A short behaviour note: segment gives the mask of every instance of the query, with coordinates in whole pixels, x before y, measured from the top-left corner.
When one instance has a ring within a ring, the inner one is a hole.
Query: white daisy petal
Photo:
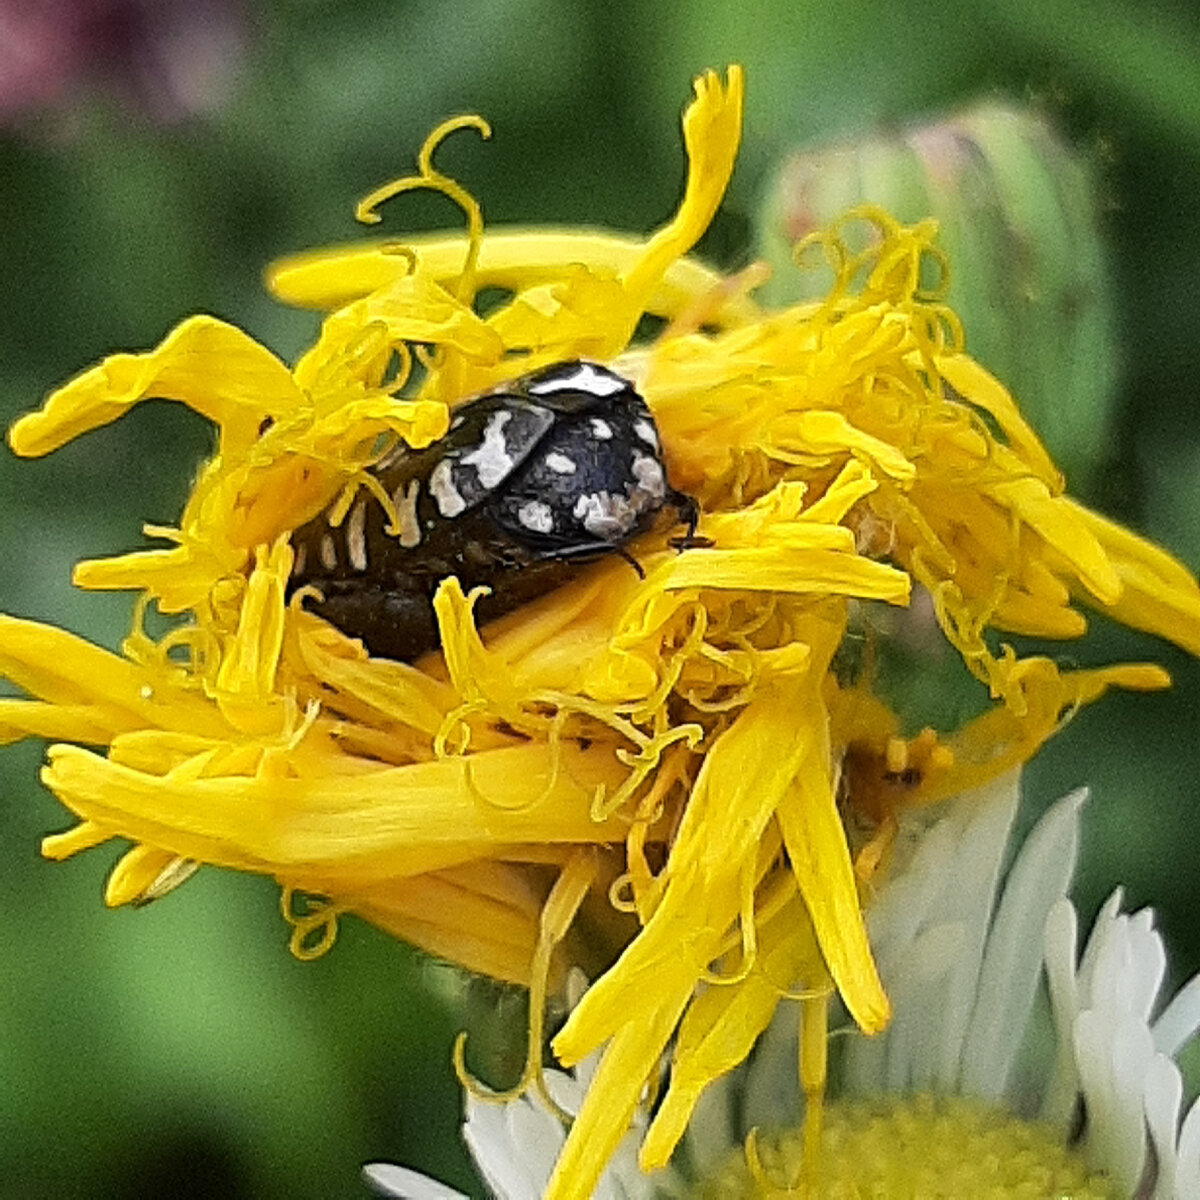
[[[1115,1177],[1129,1180],[1131,1194],[1141,1180],[1147,1157],[1146,1123],[1144,1101],[1148,1074],[1154,1058],[1153,1043],[1148,1029],[1143,1022],[1125,1015],[1121,1020],[1112,1050],[1113,1074],[1118,1122],[1113,1167],[1106,1158],[1106,1166]]]
[[[368,1184],[378,1195],[396,1200],[469,1200],[464,1194],[442,1183],[417,1172],[397,1165],[386,1163],[374,1163],[364,1166],[363,1174]]]
[[[595,1191],[595,1200],[648,1200],[657,1194],[656,1181],[663,1173],[644,1174],[638,1165],[637,1156],[641,1135],[640,1131],[625,1136],[610,1161]]]
[[[1086,986],[1087,996],[1086,1008],[1110,1010],[1115,1013],[1132,1011],[1130,989],[1132,962],[1132,944],[1129,913],[1118,913],[1106,926],[1097,944],[1097,951]]]
[[[506,1130],[510,1146],[519,1147],[527,1163],[530,1174],[536,1179],[548,1178],[565,1140],[565,1132],[559,1120],[527,1094],[521,1101],[505,1104],[503,1110],[506,1120]]]
[[[960,923],[946,922],[929,929],[913,942],[905,966],[884,982],[895,1004],[893,1021],[886,1033],[884,1091],[927,1089],[931,1086],[938,1059],[937,1052],[947,1004],[947,980],[962,949],[965,930]],[[930,1013],[941,1013],[941,1019],[930,1019]],[[856,1038],[856,1047],[863,1042]]]
[[[548,1173],[539,1181],[531,1172],[529,1159],[524,1148],[513,1144],[508,1137],[508,1123],[503,1106],[490,1104],[467,1097],[467,1118],[463,1128],[463,1138],[478,1170],[493,1194],[506,1200],[538,1200]]]
[[[1176,1194],[1177,1156],[1176,1142],[1182,1093],[1182,1077],[1176,1065],[1163,1055],[1156,1053],[1148,1067],[1145,1080],[1144,1106],[1147,1126],[1154,1150],[1156,1162],[1156,1180],[1151,1200],[1172,1200]]]
[[[845,1050],[841,1068],[841,1077],[847,1094],[857,1096],[879,1095],[886,1090],[887,1069],[890,1034],[890,1030],[870,1038],[852,1036]],[[895,992],[889,986],[889,994],[895,999]]]
[[[738,1128],[735,1116],[735,1108],[742,1083],[742,1074],[736,1070],[722,1075],[701,1093],[688,1124],[685,1140],[688,1160],[696,1173],[702,1177],[714,1170],[738,1139]],[[795,1111],[794,1105],[788,1109],[782,1106],[770,1110],[773,1118],[781,1112]],[[746,1078],[745,1085],[748,1090],[753,1071]],[[796,1073],[794,1068],[790,1073],[794,1080]]]
[[[1079,1002],[1076,966],[1078,935],[1078,918],[1073,905],[1065,898],[1052,906],[1045,925],[1043,940],[1044,965],[1054,1025],[1057,1030],[1072,1030],[1079,1012]],[[1065,1133],[1073,1120],[1079,1085],[1078,1069],[1071,1037],[1057,1038],[1054,1065],[1042,1099],[1041,1117]]]
[[[1073,1038],[1075,1057],[1083,1093],[1086,1097],[1088,1133],[1094,1143],[1113,1140],[1112,1131],[1117,1122],[1115,1091],[1109,1052],[1114,1034],[1111,1020],[1093,1010],[1080,1013],[1074,1025]]]
[[[586,1091],[586,1082],[581,1081],[577,1076],[556,1070],[545,1070],[544,1081],[548,1092],[554,1103],[572,1116],[577,1115]],[[577,1074],[583,1062],[576,1069]],[[590,1060],[596,1056],[589,1056]]]
[[[926,831],[908,867],[888,881],[868,910],[867,921],[872,945],[876,947],[881,971],[885,968],[890,959],[903,957],[906,948],[917,935],[940,896],[946,878],[952,872],[960,831],[947,820],[942,820]]]
[[[964,837],[946,895],[947,913],[963,925],[963,941],[945,984],[943,1025],[937,1040],[929,1083],[942,1091],[955,1090],[961,1067],[963,1042],[978,986],[979,971],[1006,848],[1019,801],[1019,773],[1013,772],[980,791],[976,809]],[[973,802],[962,796],[964,804]]]
[[[1130,968],[1126,982],[1126,991],[1132,1013],[1149,1023],[1158,993],[1166,974],[1166,951],[1161,938],[1154,928],[1154,913],[1147,908],[1131,916],[1129,930]]]
[[[778,1122],[780,1112],[797,1116],[801,1110],[800,1089],[796,1066],[798,1058],[799,1023],[794,1005],[780,1005],[772,1022],[760,1037],[746,1074],[739,1115],[741,1132],[754,1127],[767,1127]],[[883,1046],[873,1069],[882,1080]]]
[[[1183,1046],[1200,1028],[1200,976],[1196,976],[1177,993],[1154,1023],[1152,1029],[1156,1049],[1169,1057],[1174,1057]]]
[[[1132,1195],[1142,1176],[1146,1157],[1145,1124],[1143,1105],[1146,1072],[1154,1052],[1148,1029],[1128,1014],[1109,1008],[1084,1011],[1076,1021],[1074,1038],[1087,1118],[1083,1140],[1084,1153],[1094,1168],[1106,1170],[1128,1194]]]
[[[1041,948],[1028,931],[1044,928],[1051,907],[1064,897],[1074,872],[1078,846],[1078,814],[1087,794],[1082,788],[1059,801],[1041,819],[1029,835],[1010,874],[988,938],[963,1055],[960,1088],[963,1093],[994,1101],[1003,1095],[1033,1006],[1041,965]]]
[[[1019,773],[1013,772],[976,791],[957,797],[935,824],[924,831],[907,864],[897,872],[868,911],[868,925],[885,987],[892,996],[896,1016],[889,1032],[868,1042],[856,1039],[848,1055],[847,1073],[856,1090],[865,1089],[871,1077],[881,1077],[887,1090],[909,1086],[954,1090],[960,1071],[962,1043],[976,994],[979,970],[1005,849],[1019,800]]]
[[[1077,975],[1077,983],[1080,1009],[1090,1007],[1092,1003],[1092,980],[1095,973],[1096,963],[1104,947],[1109,943],[1125,920],[1120,914],[1120,907],[1123,902],[1124,892],[1119,886],[1108,898],[1095,919],[1081,958]]]
[[[1175,1196],[1180,1200],[1187,1200],[1200,1194],[1200,1101],[1196,1101],[1190,1108],[1185,1118],[1179,1135],[1176,1162]]]
[[[923,960],[913,947],[941,914],[941,894],[952,871],[963,832],[962,824],[945,816],[923,831],[907,865],[891,877],[866,914],[880,975],[898,1013],[909,1010],[896,1004],[897,992],[928,992],[913,976]],[[868,1095],[896,1086],[888,1080],[907,1075],[909,1059],[894,1022],[888,1031],[870,1039],[854,1038],[848,1046],[844,1063],[847,1085],[854,1094]],[[794,1075],[796,1037],[793,1020],[784,1032],[789,1042],[788,1061],[776,1062],[775,1076]],[[750,1085],[761,1084],[749,1093],[752,1098],[765,1091],[769,1097],[776,1087],[764,1087],[767,1055],[757,1058]],[[748,1105],[747,1122],[761,1121],[758,1105]],[[792,1085],[793,1094],[799,1095],[798,1085]],[[778,1016],[771,1031],[780,1024]],[[898,1059],[894,1068],[888,1064]]]

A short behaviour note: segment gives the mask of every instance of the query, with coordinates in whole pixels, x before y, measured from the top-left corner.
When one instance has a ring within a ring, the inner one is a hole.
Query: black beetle
[[[579,565],[623,549],[631,539],[652,527],[663,508],[671,507],[689,532],[674,545],[695,545],[696,503],[667,484],[657,430],[649,410],[629,381],[597,363],[574,360],[542,368],[455,407],[447,435],[419,451],[401,444],[370,469],[395,504],[399,531],[390,529],[383,505],[363,488],[337,528],[323,514],[294,532],[291,590],[311,584],[322,594],[307,605],[344,632],[361,639],[373,654],[408,661],[439,644],[431,599],[442,579],[456,575],[465,591],[484,584],[492,590],[476,604],[480,623],[508,612],[568,581]]]

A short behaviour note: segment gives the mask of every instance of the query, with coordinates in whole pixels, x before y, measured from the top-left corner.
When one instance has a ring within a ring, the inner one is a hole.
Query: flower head
[[[1020,794],[1014,772],[950,804],[932,820],[909,814],[895,872],[869,911],[871,938],[897,1014],[887,1033],[869,1040],[852,1031],[836,1041],[821,1157],[816,1162],[813,1195],[915,1194],[927,1187],[955,1194],[1181,1197],[1200,1189],[1200,1104],[1181,1114],[1182,1080],[1174,1059],[1200,1028],[1200,980],[1194,979],[1166,1004],[1159,997],[1167,957],[1150,910],[1122,914],[1120,889],[1104,905],[1079,955],[1076,911],[1066,895],[1076,861],[1083,790],[1064,797],[1042,817],[1007,870],[1003,868]],[[794,1081],[795,1027],[776,1020],[749,1065],[708,1092],[688,1139],[694,1162],[714,1195],[760,1195],[804,1171],[802,1139],[785,1125],[799,1103]],[[722,1151],[757,1126],[743,1153]]]
[[[1168,682],[1160,668],[1134,665],[1072,672],[998,644],[992,630],[1075,638],[1087,627],[1077,601],[1200,650],[1200,588],[1177,561],[1076,503],[1004,388],[964,354],[958,321],[921,282],[940,262],[931,221],[905,228],[873,208],[849,216],[874,231],[870,250],[851,254],[839,225],[811,240],[834,269],[825,301],[764,313],[750,297],[758,271],[723,278],[685,256],[713,217],[733,168],[740,132],[742,75],[701,76],[683,123],[690,172],[679,213],[649,239],[560,230],[485,231],[477,203],[432,163],[440,138],[479,119],[462,117],[437,129],[418,156],[418,172],[365,200],[361,215],[413,186],[439,189],[464,208],[467,234],[308,254],[274,266],[268,281],[281,298],[329,310],[316,343],[291,370],[243,333],[209,316],[188,319],[150,353],[114,355],[59,390],[9,433],[18,454],[43,454],[151,396],[180,400],[215,421],[221,437],[175,529],[148,529],[170,546],[78,565],[80,586],[138,590],[139,620],[117,656],[30,621],[0,620],[0,669],[32,697],[0,700],[0,735],[54,738],[43,779],[80,822],[43,845],[56,858],[120,835],[136,842],[108,880],[110,905],[157,896],[202,862],[268,873],[281,881],[300,953],[322,950],[346,910],[474,970],[532,986],[532,1057],[541,1045],[541,1002],[571,961],[597,979],[553,1044],[565,1065],[605,1049],[550,1186],[552,1195],[585,1195],[620,1140],[672,1036],[671,1081],[640,1150],[643,1168],[665,1164],[705,1086],[744,1058],[785,992],[798,986],[818,1004],[833,987],[865,1031],[883,1029],[891,1011],[867,944],[858,891],[887,852],[896,810],[986,781],[1027,758],[1070,709],[1114,685],[1152,689]],[[445,435],[457,402],[550,362],[599,359],[634,381],[656,418],[671,484],[699,501],[698,543],[679,551],[658,531],[634,543],[639,572],[614,555],[583,569],[574,581],[477,630],[470,596],[449,576],[433,598],[442,649],[411,664],[379,659],[289,595],[293,532],[322,511],[338,521],[361,499],[400,521],[369,469],[401,442],[418,449]],[[838,664],[852,604],[907,604],[915,582],[931,596],[938,623],[994,703],[964,729],[903,739],[898,718]],[[155,639],[139,619],[150,603],[179,622]],[[877,831],[850,855],[844,812]],[[813,1042],[805,1079],[819,1087],[823,1038]],[[650,317],[664,326],[650,342],[636,338]]]
[[[597,1188],[597,1196],[772,1196],[806,1185],[808,1196],[887,1195],[1052,1195],[1080,1200],[1133,1195],[1182,1200],[1200,1189],[1200,1101],[1181,1114],[1182,1082],[1175,1058],[1200,1029],[1200,977],[1191,981],[1167,1004],[1159,999],[1167,956],[1149,910],[1122,914],[1120,889],[1106,903],[1079,955],[1076,911],[1066,895],[1077,857],[1083,790],[1065,796],[1043,816],[1005,869],[1019,798],[1019,774],[1011,773],[930,813],[904,814],[893,874],[869,910],[870,937],[897,1014],[887,1032],[871,1040],[850,1029],[835,1039],[828,1102],[815,1166],[806,1173],[804,1133],[790,1122],[803,1104],[796,1087],[797,1026],[777,1014],[750,1059],[704,1094],[689,1132],[684,1163],[655,1176],[632,1170],[635,1145],[647,1122],[639,1112]],[[563,1126],[536,1095],[491,1105],[472,1095],[466,1102],[463,1137],[492,1193],[504,1200],[541,1196],[564,1138]],[[444,1186],[401,1167],[374,1163],[366,1173],[383,1195],[442,1200]],[[577,1112],[596,1064],[585,1061],[572,1076],[546,1071],[546,1087],[569,1116]]]

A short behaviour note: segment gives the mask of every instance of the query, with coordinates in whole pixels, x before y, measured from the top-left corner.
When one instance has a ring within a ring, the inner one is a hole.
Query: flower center
[[[1053,1130],[967,1098],[919,1096],[879,1097],[868,1101],[829,1104],[825,1110],[818,1161],[810,1174],[802,1169],[802,1134],[799,1129],[760,1133],[698,1185],[696,1195],[707,1200],[778,1196],[786,1192],[813,1200],[866,1196],[942,1198],[975,1196],[1002,1197],[1054,1196],[1057,1200],[1108,1200],[1118,1194],[1106,1177],[1089,1171],[1079,1155],[1067,1148]]]

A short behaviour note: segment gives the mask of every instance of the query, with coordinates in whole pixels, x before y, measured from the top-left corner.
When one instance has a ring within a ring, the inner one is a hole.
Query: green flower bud
[[[822,270],[797,269],[791,254],[794,243],[854,204],[878,202],[904,223],[935,216],[951,267],[948,301],[962,317],[969,351],[1002,380],[1016,396],[1075,489],[1084,491],[1106,452],[1116,372],[1111,287],[1089,164],[1032,111],[987,101],[940,122],[797,153],[783,162],[771,185],[759,220],[759,251],[775,270],[765,298],[775,304],[821,296],[828,282]]]

